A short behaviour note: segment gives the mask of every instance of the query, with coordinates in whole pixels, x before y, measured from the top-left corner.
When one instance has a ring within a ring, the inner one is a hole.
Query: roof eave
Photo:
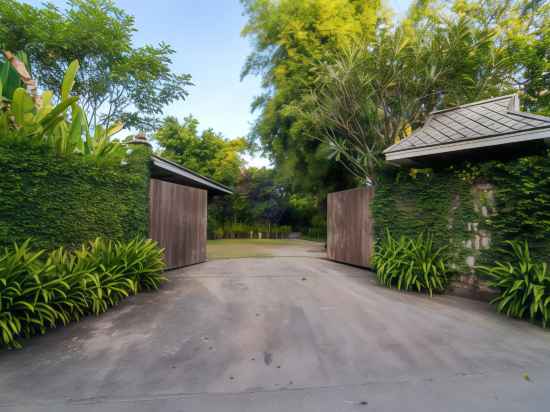
[[[550,139],[550,128],[546,128],[533,131],[529,131],[514,133],[513,134],[479,138],[459,141],[436,145],[400,150],[402,151],[385,152],[386,161],[389,162],[404,161],[402,160],[439,154],[449,153],[480,148],[532,141],[537,140],[543,140]]]
[[[233,194],[233,191],[229,188],[213,180],[201,175],[174,162],[156,155],[152,155],[151,158],[154,166],[162,170],[162,171],[190,182],[190,186],[192,186],[204,189],[208,191],[226,194]]]

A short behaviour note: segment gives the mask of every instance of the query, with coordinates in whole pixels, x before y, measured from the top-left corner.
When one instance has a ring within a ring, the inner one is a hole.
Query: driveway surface
[[[430,298],[415,294],[405,294],[379,287],[367,271],[311,257],[216,260],[169,274],[170,282],[160,292],[135,296],[98,318],[90,318],[31,340],[19,351],[0,351],[0,411],[263,411],[343,411],[547,411],[550,404],[550,334],[540,328],[496,314],[487,304],[450,296]]]

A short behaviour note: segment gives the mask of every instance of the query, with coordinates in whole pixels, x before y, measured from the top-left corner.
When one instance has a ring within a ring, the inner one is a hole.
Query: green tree
[[[181,124],[175,117],[167,117],[154,135],[154,139],[159,143],[159,154],[228,186],[234,186],[237,182],[245,163],[242,156],[248,147],[246,140],[242,138],[227,140],[220,134],[210,129],[199,132],[199,121],[192,116],[187,116]]]
[[[229,223],[241,223],[249,225],[280,225],[291,226],[298,230],[303,230],[315,224],[320,227],[319,221],[324,221],[320,209],[318,196],[293,194],[289,185],[284,183],[279,177],[278,170],[274,169],[250,167],[242,170],[234,190],[234,195],[220,199],[215,199],[209,206],[209,229],[212,234],[215,229]]]
[[[513,89],[510,73],[512,66],[504,54],[504,49],[493,44],[495,32],[491,30],[478,30],[473,21],[464,16],[452,20],[431,14],[429,19],[420,22],[418,15],[404,22],[397,27],[381,30],[373,41],[356,45],[338,55],[334,63],[320,65],[320,84],[312,94],[315,108],[308,113],[314,123],[320,126],[322,140],[326,141],[336,159],[341,161],[349,171],[364,183],[372,184],[375,179],[375,170],[384,163],[382,152],[386,147],[407,137],[412,129],[423,123],[426,115],[438,105],[445,107],[506,93]]]
[[[435,22],[440,24],[467,18],[469,29],[474,37],[490,36],[491,41],[483,52],[466,57],[458,53],[455,59],[449,61],[449,66],[455,68],[454,76],[448,75],[446,81],[454,81],[453,90],[460,90],[460,84],[465,85],[471,90],[476,88],[480,78],[484,77],[491,82],[491,77],[486,77],[483,68],[492,64],[501,71],[497,75],[507,84],[512,86],[514,90],[520,92],[526,110],[541,113],[550,113],[550,3],[545,0],[455,0],[451,3],[443,0],[417,0],[412,8],[408,20],[417,26]],[[464,66],[476,64],[480,69],[476,76],[464,76]],[[467,94],[467,100],[473,96]],[[486,85],[480,82],[481,88]]]
[[[254,51],[248,58],[241,75],[262,75],[265,93],[254,101],[253,108],[261,113],[251,135],[251,140],[259,143],[262,149],[273,161],[282,177],[286,177],[295,189],[315,193],[337,187],[345,187],[348,183],[341,167],[325,160],[329,149],[313,136],[316,127],[301,115],[302,108],[308,104],[307,97],[317,83],[316,65],[322,61],[332,61],[336,52],[349,45],[355,37],[367,39],[373,38],[378,22],[384,18],[384,12],[379,0],[306,0],[302,1],[286,0],[242,0],[248,22],[241,33],[252,40]]]
[[[288,192],[286,187],[277,180],[277,173],[276,169],[258,168],[251,167],[243,171],[236,188],[236,196],[233,203],[234,215],[237,221],[252,224],[265,223],[280,224],[288,208]]]
[[[150,130],[156,127],[163,108],[174,101],[185,99],[191,78],[189,74],[176,74],[170,69],[171,55],[175,52],[168,44],[150,45],[135,48],[132,35],[137,31],[134,24],[134,18],[118,7],[110,0],[68,0],[66,9],[60,9],[49,2],[38,8],[15,0],[0,0],[0,45],[8,50],[26,52],[31,63],[31,74],[42,87],[56,90],[71,61],[78,60],[81,66],[73,91],[81,97],[80,101],[93,127],[100,123],[107,128],[120,120],[128,127]]]
[[[272,158],[282,174],[304,183],[301,188],[317,194],[321,187],[346,185],[342,171],[325,159],[331,156],[343,160],[342,164],[363,182],[371,182],[374,169],[383,161],[381,151],[389,145],[405,137],[424,120],[427,113],[436,107],[447,107],[518,90],[522,92],[525,106],[532,111],[545,113],[549,111],[549,2],[537,0],[419,0],[414,3],[405,19],[398,22],[391,19],[379,2],[311,0],[301,2],[260,0],[243,1],[249,20],[242,33],[253,39],[254,50],[243,70],[243,74],[262,74],[266,93],[252,105],[261,111],[252,136]]]

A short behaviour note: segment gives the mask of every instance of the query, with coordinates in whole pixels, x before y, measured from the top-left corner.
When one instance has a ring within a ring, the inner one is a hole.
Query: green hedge
[[[262,238],[269,238],[274,239],[283,238],[287,238],[292,230],[291,226],[270,225],[262,224],[227,223],[216,227],[211,231],[212,235],[211,239],[219,239],[226,238],[230,239],[235,238],[250,238],[251,236],[255,238],[259,237],[260,232],[262,234]]]
[[[550,151],[539,155],[501,161],[491,161],[474,164],[461,164],[445,168],[420,170],[401,168],[385,169],[379,176],[372,207],[377,241],[381,239],[387,227],[395,237],[401,236],[414,237],[419,233],[428,231],[433,234],[436,247],[449,245],[447,258],[453,268],[462,273],[469,272],[465,257],[475,255],[477,264],[487,264],[503,257],[498,249],[503,248],[505,240],[528,240],[536,257],[548,261],[550,257]],[[494,209],[497,211],[484,218],[473,205],[483,203],[484,199],[475,198],[473,187],[475,183],[490,183],[495,189]],[[487,230],[491,235],[491,248],[478,251],[465,247],[465,243],[473,237],[472,226],[468,223],[478,223],[478,229]]]
[[[45,144],[28,139],[20,140],[0,136],[0,246],[8,246],[16,242],[21,243],[30,237],[37,248],[53,249],[62,245],[71,248],[97,237],[103,237],[113,240],[126,240],[136,237],[146,237],[148,232],[149,149],[144,146],[135,146],[125,162],[106,159],[95,159],[77,154],[57,155]]]

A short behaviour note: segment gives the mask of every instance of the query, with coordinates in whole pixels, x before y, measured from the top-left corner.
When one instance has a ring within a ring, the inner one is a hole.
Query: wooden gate
[[[327,215],[327,253],[329,259],[362,267],[372,267],[372,258],[374,246],[373,220],[371,215],[370,204],[374,194],[373,187],[363,187],[350,190],[332,193],[328,194]]]
[[[158,242],[165,250],[165,257],[167,269],[172,269],[206,261],[207,219],[207,191],[151,178],[150,189],[150,237]]]

